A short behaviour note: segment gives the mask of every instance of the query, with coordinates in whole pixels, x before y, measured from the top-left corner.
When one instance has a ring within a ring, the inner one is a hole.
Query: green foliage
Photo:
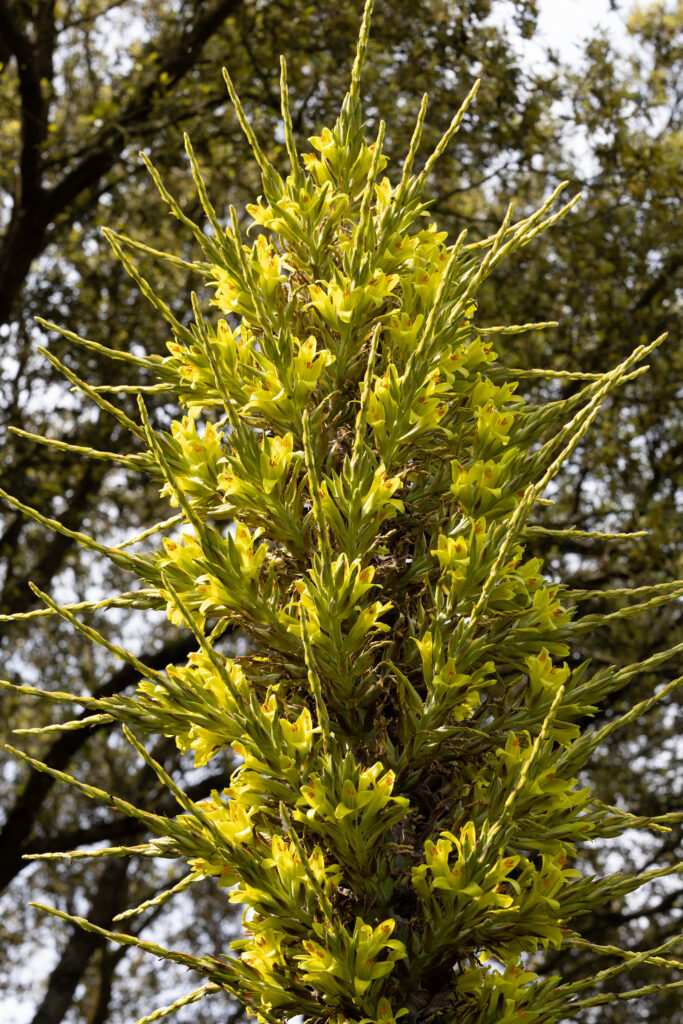
[[[100,854],[178,858],[191,869],[180,889],[214,876],[230,902],[245,905],[244,934],[227,957],[172,952],[121,933],[107,935],[198,970],[210,983],[187,1000],[224,988],[265,1020],[307,1019],[388,1023],[402,1016],[476,1022],[555,1021],[612,997],[585,995],[607,972],[568,983],[527,970],[528,955],[582,943],[571,921],[678,868],[589,876],[571,866],[580,843],[621,834],[628,828],[666,829],[675,815],[637,816],[601,804],[576,778],[596,746],[676,688],[677,679],[599,730],[585,727],[600,703],[643,670],[663,665],[677,647],[627,667],[571,667],[563,658],[606,617],[579,613],[583,597],[544,575],[541,560],[528,552],[544,492],[583,440],[606,397],[634,377],[660,340],[639,347],[608,374],[589,374],[574,392],[557,401],[526,401],[517,391],[529,373],[505,369],[493,348],[497,333],[520,333],[531,326],[477,330],[478,291],[502,261],[554,224],[575,202],[551,212],[559,189],[535,212],[514,222],[511,207],[495,235],[469,244],[464,233],[450,247],[435,223],[426,225],[428,176],[461,122],[474,89],[419,173],[413,171],[426,109],[424,102],[401,174],[384,178],[383,123],[371,145],[364,139],[359,88],[370,14],[368,4],[351,85],[336,125],[309,140],[315,151],[299,159],[294,142],[282,64],[282,120],[292,171],[284,181],[257,142],[229,81],[232,99],[262,174],[263,197],[248,209],[257,239],[245,245],[234,210],[227,229],[212,209],[190,146],[190,161],[210,233],[185,216],[156,177],[164,198],[202,247],[205,260],[190,265],[223,317],[215,322],[193,295],[194,321],[187,327],[135,269],[130,239],[109,233],[113,249],[174,333],[167,358],[129,356],[135,366],[156,374],[164,392],[188,412],[167,431],[153,428],[140,392],[140,423],[69,375],[145,445],[135,464],[155,475],[183,530],[142,555],[109,548],[7,497],[12,504],[137,574],[144,588],[123,599],[129,606],[165,608],[172,622],[190,628],[199,646],[186,663],[155,672],[43,594],[49,608],[132,665],[144,677],[134,698],[50,694],[93,712],[61,730],[119,720],[131,744],[177,800],[181,813],[171,820],[53,770],[89,797],[105,800],[144,823],[157,838]],[[202,766],[228,746],[242,761],[226,789],[197,804],[185,794],[135,734],[170,736]],[[648,610],[682,593],[680,583],[650,588],[608,621]],[[220,642],[229,627],[250,637],[249,653],[228,659]],[[665,946],[622,957],[610,977],[641,962],[662,963]]]

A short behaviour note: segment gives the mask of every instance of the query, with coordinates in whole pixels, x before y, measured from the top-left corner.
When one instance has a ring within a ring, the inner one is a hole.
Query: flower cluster
[[[579,986],[564,988],[525,969],[525,956],[564,944],[571,919],[624,889],[623,876],[584,880],[568,863],[580,842],[612,833],[621,823],[576,786],[577,771],[599,739],[581,740],[582,721],[629,672],[608,676],[562,662],[584,626],[560,585],[544,577],[530,522],[543,491],[583,434],[605,396],[645,352],[549,406],[527,404],[478,321],[477,289],[498,262],[556,220],[550,203],[482,243],[449,242],[435,224],[424,225],[426,172],[413,173],[424,110],[400,176],[393,175],[382,152],[383,126],[372,145],[363,138],[358,81],[368,32],[366,16],[351,86],[337,123],[310,140],[315,152],[298,159],[283,87],[283,121],[292,170],[285,179],[268,163],[234,95],[236,108],[263,172],[263,195],[248,210],[257,237],[248,245],[237,225],[222,226],[202,192],[213,233],[196,232],[205,252],[204,276],[220,318],[196,310],[191,330],[174,321],[168,357],[150,364],[183,409],[169,432],[154,431],[140,402],[147,455],[183,525],[137,562],[146,602],[165,608],[172,623],[193,630],[198,648],[184,664],[146,675],[133,698],[112,698],[88,704],[134,729],[163,732],[202,766],[226,751],[235,769],[224,788],[195,805],[137,745],[181,803],[177,819],[142,817],[158,835],[149,851],[185,859],[197,879],[215,875],[230,901],[245,905],[244,933],[228,956],[209,958],[198,968],[270,1024],[297,1017],[334,1024],[388,1024],[407,1014],[416,1022],[439,1014],[460,1022],[553,1021],[580,1010]],[[219,638],[237,627],[250,643],[246,654],[228,659]],[[426,169],[460,124],[461,110]]]

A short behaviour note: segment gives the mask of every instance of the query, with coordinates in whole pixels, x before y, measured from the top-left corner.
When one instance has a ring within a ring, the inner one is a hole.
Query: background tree
[[[156,201],[136,151],[145,148],[191,216],[198,215],[182,153],[181,131],[189,130],[219,211],[259,191],[217,69],[226,62],[261,139],[278,138],[277,54],[287,53],[297,135],[302,139],[335,113],[346,82],[362,4],[181,2],[170,15],[151,3],[26,4],[0,0],[0,109],[7,129],[0,142],[3,386],[2,423],[100,448],[117,449],[125,442],[108,417],[93,417],[36,356],[35,314],[46,316],[112,348],[130,349],[143,337],[146,349],[163,352],[167,336],[99,238],[100,225],[111,224],[158,249],[178,249],[178,228]],[[681,183],[681,4],[657,5],[640,13],[631,25],[641,46],[633,66],[605,38],[591,41],[580,74],[568,74],[557,63],[541,75],[525,71],[510,33],[486,25],[495,3],[390,2],[376,11],[366,85],[368,110],[375,119],[391,112],[389,150],[403,152],[423,90],[432,93],[427,143],[433,142],[479,73],[485,81],[454,150],[441,166],[435,188],[439,220],[455,232],[467,225],[474,237],[488,234],[510,194],[522,194],[530,203],[560,175],[587,186],[581,215],[567,222],[562,236],[522,252],[517,272],[492,281],[481,319],[494,324],[502,307],[519,321],[561,319],[553,335],[524,335],[503,351],[516,366],[552,363],[560,368],[604,369],[640,342],[672,326],[680,309],[681,252],[676,223]],[[130,896],[138,901],[168,883],[136,864],[128,878],[45,866],[22,869],[21,854],[131,836],[130,823],[96,813],[70,794],[52,791],[45,777],[25,777],[7,764],[2,785],[5,807],[0,862],[6,870],[4,983],[40,1004],[35,1021],[130,1019],[143,989],[151,1001],[161,982],[147,964],[140,965],[64,931],[57,966],[39,987],[18,968],[27,958],[24,936],[52,945],[26,905],[28,888],[57,891],[59,904],[110,918]],[[605,586],[633,586],[653,578],[648,566],[659,565],[662,580],[676,574],[675,514],[680,495],[681,434],[675,410],[681,351],[676,337],[605,418],[599,454],[578,453],[573,483],[558,493],[551,523],[653,530],[625,556],[602,557],[589,538],[568,552],[546,537],[538,541],[552,564],[572,567],[578,587],[589,576]],[[112,473],[106,463],[77,461],[10,435],[2,442],[2,487],[77,530],[104,501],[110,536],[123,540],[151,522],[158,496],[137,473]],[[2,609],[7,615],[33,607],[27,580],[68,597],[89,597],[88,565],[71,544],[4,507],[0,527]],[[131,686],[134,678],[80,644],[58,624],[43,620],[8,624],[5,641],[12,678],[58,685],[66,674],[72,687],[109,692]],[[624,735],[593,769],[608,803],[626,786],[650,813],[663,809],[671,791],[672,706],[651,722],[648,745],[661,755],[640,761]],[[73,732],[49,745],[52,760],[119,792],[140,793],[155,807],[160,795],[113,739]],[[641,628],[616,627],[608,649],[585,648],[595,659],[634,660],[681,626],[671,611]],[[192,910],[198,945],[225,946],[233,926],[222,901],[208,898]],[[606,908],[594,931],[636,946],[644,921],[629,905]],[[84,379],[107,381],[97,351],[75,350],[51,339],[49,348]],[[663,936],[676,926],[675,890],[654,893],[649,927]],[[158,637],[139,636],[139,649],[164,664],[179,657],[177,638],[160,623]],[[188,290],[184,270],[166,266],[162,288],[172,306]],[[520,34],[532,34],[536,15],[534,0],[519,0],[510,7]],[[5,719],[39,725],[40,709],[4,698]],[[136,623],[110,614],[95,616],[98,629],[134,638]],[[216,783],[159,749],[198,793]],[[163,915],[139,925],[162,930],[167,945],[187,922]],[[577,166],[564,142],[575,128],[586,134],[588,153]],[[658,850],[617,852],[658,862],[674,852],[667,836]],[[671,1011],[663,1002],[642,1007],[643,1014],[666,1020]],[[641,679],[621,699],[631,702],[652,683]],[[571,98],[571,115],[552,106],[559,97]],[[599,1019],[620,1022],[619,1008],[608,1008]],[[156,408],[157,423],[168,423],[169,411]]]

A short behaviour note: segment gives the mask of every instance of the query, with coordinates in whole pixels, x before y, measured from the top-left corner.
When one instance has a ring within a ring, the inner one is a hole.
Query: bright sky
[[[538,29],[532,41],[523,41],[513,27],[517,47],[528,66],[543,66],[546,50],[550,48],[558,52],[563,63],[578,67],[581,63],[586,41],[594,36],[600,29],[617,42],[618,47],[628,52],[634,45],[627,33],[626,26],[629,15],[636,5],[636,0],[539,0],[539,20]],[[589,175],[591,167],[588,150],[580,132],[576,132],[570,141],[575,159],[583,160],[584,169]],[[495,5],[491,21],[498,24],[511,24],[510,9]],[[652,0],[641,0],[645,5]]]
[[[518,41],[526,59],[532,63],[542,61],[544,48],[550,47],[558,51],[564,62],[575,64],[580,62],[584,41],[594,35],[596,29],[602,29],[610,36],[618,40],[628,48],[626,24],[629,15],[637,0],[546,0],[539,0],[539,29],[532,42]],[[510,23],[510,12],[503,6],[494,5],[494,11],[490,21],[499,24]]]
[[[540,29],[543,40],[555,49],[559,50],[565,60],[572,61],[578,58],[583,40],[590,36],[596,27],[602,28],[611,36],[623,39],[626,33],[625,27],[628,16],[635,5],[635,0],[617,0],[611,4],[609,0],[540,0]]]

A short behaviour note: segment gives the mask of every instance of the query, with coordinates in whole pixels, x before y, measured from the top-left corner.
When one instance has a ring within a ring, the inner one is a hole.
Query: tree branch
[[[228,17],[238,10],[243,0],[213,0],[197,6],[197,14],[191,27],[173,40],[158,38],[149,46],[161,55],[158,67],[134,91],[130,99],[118,114],[101,132],[85,156],[51,189],[43,190],[40,178],[40,164],[25,168],[31,188],[29,205],[25,190],[14,205],[12,216],[0,248],[0,324],[9,321],[17,297],[33,261],[44,249],[48,224],[66,212],[69,223],[74,213],[68,209],[82,193],[91,189],[112,169],[133,136],[140,139],[161,94],[175,85],[194,67],[202,48]],[[11,37],[21,51],[23,38],[11,19],[6,0],[0,0],[0,34],[9,28]],[[25,89],[36,113],[46,117],[46,112],[36,106],[35,83],[31,77],[31,67],[27,64]],[[37,133],[24,147],[35,162]],[[120,81],[114,88],[119,95],[126,95],[126,81]]]
[[[41,80],[51,69],[51,56],[54,39],[53,2],[41,3],[37,12],[37,44],[29,38],[5,0],[0,0],[0,33],[7,48],[16,59],[21,107],[21,148],[14,200],[15,209],[39,202],[41,193],[41,147],[47,133],[47,119],[48,107],[42,93]]]
[[[30,1024],[60,1024],[70,1007],[77,987],[94,952],[105,946],[105,939],[75,927],[71,931],[67,944],[56,966],[51,973],[44,996]],[[129,861],[124,859],[106,867],[100,873],[97,886],[86,915],[91,922],[103,928],[111,928],[113,918],[119,909]]]
[[[80,846],[85,846],[100,842],[116,840],[122,843],[131,841],[146,832],[145,826],[135,820],[125,816],[117,816],[106,821],[97,823],[89,827],[69,829],[28,842],[21,851],[23,855],[70,851]],[[226,779],[225,771],[215,773],[185,789],[187,796],[194,801],[200,800],[208,796],[212,789],[224,786]],[[139,805],[144,809],[153,810],[160,815],[173,815],[178,809],[171,800],[167,802],[155,803],[154,808],[146,806],[143,800]]]
[[[23,859],[24,845],[30,834],[43,803],[54,784],[54,779],[49,775],[32,770],[25,786],[8,812],[6,820],[0,832],[0,891],[6,887],[25,865]],[[62,771],[93,733],[93,729],[66,732],[53,742],[43,758],[44,764]],[[195,639],[184,636],[143,661],[152,668],[161,669],[170,663],[186,657],[196,646]],[[110,696],[134,685],[139,677],[137,672],[129,665],[125,665],[94,693],[96,697]]]
[[[636,312],[648,307],[661,289],[668,285],[672,285],[672,277],[683,264],[683,256],[679,253],[673,253],[664,264],[660,272],[642,292],[636,299],[631,307],[631,312]]]
[[[77,545],[73,539],[56,532],[49,540],[37,562],[19,577],[14,575],[11,559],[7,559],[7,573],[0,595],[0,604],[7,613],[22,613],[36,604],[37,599],[28,586],[29,579],[41,588],[46,589],[49,583],[60,570],[69,551]],[[97,497],[99,486],[108,468],[102,464],[96,465],[88,463],[74,489],[67,511],[61,518],[62,523],[71,530],[78,530],[91,507],[93,499]],[[24,520],[20,518],[17,523],[21,526]]]

